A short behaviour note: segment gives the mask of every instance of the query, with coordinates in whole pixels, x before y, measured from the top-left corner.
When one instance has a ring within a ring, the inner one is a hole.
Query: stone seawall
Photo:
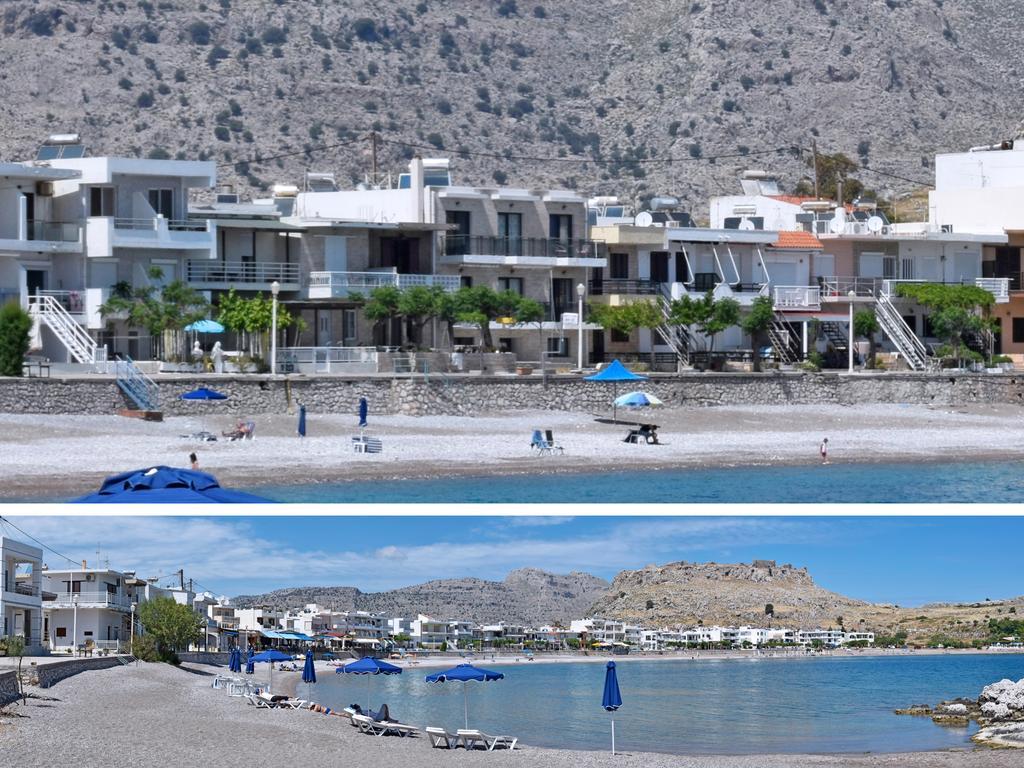
[[[36,681],[39,687],[47,688],[62,680],[85,671],[96,669],[103,669],[117,666],[122,663],[116,655],[107,657],[79,658],[39,665],[34,668]]]
[[[578,376],[500,376],[473,374],[446,374],[349,377],[342,376],[178,375],[159,377],[161,410],[167,415],[222,414],[238,415],[284,412],[289,401],[305,403],[312,412],[355,414],[359,397],[367,397],[371,414],[472,415],[487,412],[521,410],[606,411],[614,393],[643,388],[674,406],[897,403],[953,406],[980,403],[1024,404],[1024,374],[926,374],[889,372],[850,374],[772,373],[702,373],[654,375],[647,381],[615,386],[582,381]],[[111,414],[128,405],[112,378],[97,376],[21,379],[0,378],[0,413]],[[177,396],[198,386],[209,386],[230,396],[227,401],[209,403],[180,401]]]
[[[4,707],[20,698],[18,689],[17,674],[14,670],[7,672],[0,672],[0,707]]]
[[[178,654],[180,661],[186,663],[190,663],[216,665],[227,666],[229,662],[230,654],[226,652],[183,652]]]

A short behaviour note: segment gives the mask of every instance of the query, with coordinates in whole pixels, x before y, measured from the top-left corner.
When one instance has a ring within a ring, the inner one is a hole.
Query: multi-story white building
[[[136,588],[139,581],[131,574],[107,568],[48,569],[43,573],[44,607],[47,621],[47,637],[50,650],[58,652],[72,652],[80,646],[91,646],[99,650],[126,651],[129,645],[134,621],[133,612],[138,603],[146,600],[146,588]]]
[[[43,583],[42,574],[42,550],[33,546],[8,537],[0,536],[0,616],[0,627],[4,636],[19,636],[24,638],[27,654],[43,653],[45,640],[42,600]]]
[[[846,639],[846,633],[841,629],[827,628],[829,629],[818,629],[800,630],[798,634],[798,641],[804,645],[813,645],[819,643],[827,647],[837,647],[842,645]]]
[[[258,632],[262,630],[272,630],[283,629],[283,622],[286,612],[280,609],[262,608],[236,608],[234,612],[240,632]]]

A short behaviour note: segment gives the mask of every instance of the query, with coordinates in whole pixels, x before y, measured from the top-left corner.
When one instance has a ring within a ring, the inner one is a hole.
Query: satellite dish
[[[829,221],[828,228],[831,233],[836,234],[841,234],[845,229],[845,220],[843,216],[841,216],[837,210],[835,216]]]
[[[739,230],[750,231],[755,230],[756,228],[754,223],[748,219],[743,218],[739,225]]]
[[[637,214],[634,222],[636,226],[643,227],[647,227],[653,225],[653,218],[649,212],[644,211]]]
[[[867,221],[867,227],[870,232],[874,234],[879,233],[884,225],[884,222],[882,218],[877,216],[870,216]]]

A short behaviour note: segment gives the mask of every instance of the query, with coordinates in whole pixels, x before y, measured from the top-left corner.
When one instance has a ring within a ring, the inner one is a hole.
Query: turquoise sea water
[[[562,502],[699,503],[706,502],[739,503],[1024,503],[1024,463],[1004,462],[820,465],[671,470],[449,478],[414,480],[363,481],[293,486],[264,486],[247,490],[282,502],[383,503],[555,503]]]
[[[962,655],[948,656],[676,661],[628,660],[617,664],[623,707],[615,714],[617,748],[685,754],[733,754],[918,751],[969,746],[970,729],[937,727],[930,719],[893,715],[894,708],[963,696],[976,697],[983,686],[1003,678],[1024,678],[1024,655]],[[538,664],[525,662],[491,667],[506,673],[503,681],[469,684],[469,727],[516,736],[530,745],[589,750],[609,749],[611,715],[600,708],[605,669],[603,664]],[[386,701],[394,718],[421,726],[463,727],[464,703],[462,683],[426,684],[423,677],[435,669],[414,668],[393,676],[321,675],[311,694],[313,700],[338,708],[354,702],[375,709]],[[305,697],[305,685],[299,684],[298,692]]]

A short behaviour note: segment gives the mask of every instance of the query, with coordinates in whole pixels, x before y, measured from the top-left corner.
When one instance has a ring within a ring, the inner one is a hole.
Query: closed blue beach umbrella
[[[302,681],[307,684],[307,699],[310,699],[310,685],[316,683],[316,676],[312,649],[307,649],[305,657],[305,661],[302,674]]]
[[[254,674],[255,670],[254,657],[253,648],[249,647],[246,665],[245,670],[245,674],[250,675]]]
[[[359,401],[359,407],[358,411],[359,415],[359,427],[367,427],[368,406],[368,402],[365,397],[361,397]]]
[[[99,491],[72,500],[73,503],[133,503],[137,504],[160,503],[269,503],[270,500],[243,492],[221,487],[215,477],[207,473],[188,469],[160,466],[144,469],[134,470],[105,478]]]
[[[299,412],[297,430],[299,437],[306,437],[306,407],[304,404],[300,404],[299,408]]]
[[[463,683],[464,699],[465,726],[468,730],[468,692],[466,682],[487,682],[501,680],[505,674],[475,667],[470,664],[461,664],[451,669],[426,676],[425,680],[429,683],[440,683],[456,681]]]
[[[606,666],[606,672],[602,702],[602,707],[609,712],[615,712],[622,704],[622,700],[617,679],[616,666],[615,661],[609,661]],[[615,740],[614,717],[611,722],[612,748],[612,754],[615,755]]]
[[[365,657],[342,667],[336,668],[336,674],[375,675],[383,675],[402,674],[402,668],[373,657]],[[369,685],[367,685],[367,711],[369,711]]]
[[[231,650],[229,660],[229,670],[233,673],[237,673],[241,671],[240,657],[240,653],[239,649],[235,648]]]

